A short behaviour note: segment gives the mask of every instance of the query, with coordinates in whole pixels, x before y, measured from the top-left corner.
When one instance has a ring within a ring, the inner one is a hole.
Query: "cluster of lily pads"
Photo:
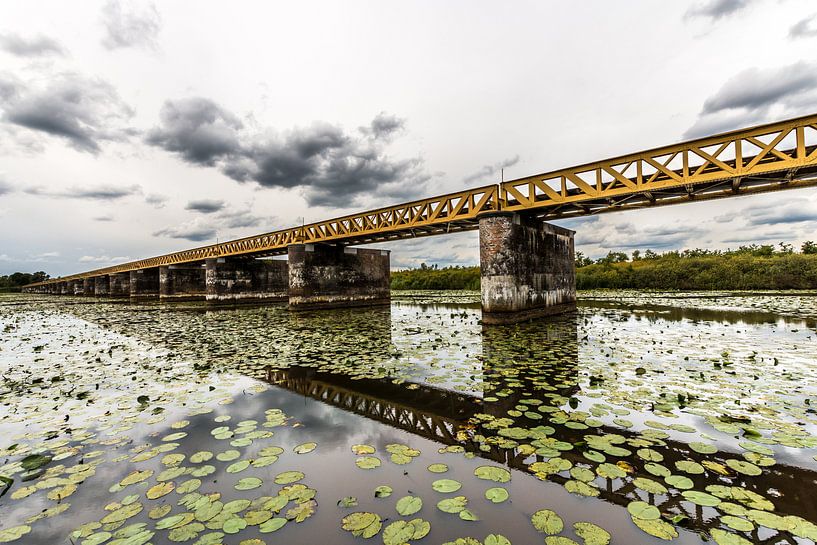
[[[274,307],[233,313],[111,305],[0,307],[3,421],[14,441],[0,451],[0,515],[11,506],[18,524],[0,526],[0,543],[23,541],[38,521],[72,510],[70,497],[109,465],[134,467],[108,489],[112,497],[101,515],[78,526],[72,535],[84,545],[142,545],[162,531],[172,541],[214,545],[240,532],[268,533],[306,521],[316,512],[318,490],[302,483],[310,471],[287,470],[270,474],[279,489],[272,494],[251,496],[266,483],[259,476],[240,473],[275,465],[285,448],[269,444],[249,458],[241,450],[271,440],[274,427],[296,425],[277,408],[268,410],[263,421],[241,420],[232,427],[230,414],[217,415],[211,433],[214,443],[229,442],[229,449],[182,454],[191,419],[231,405],[235,396],[268,388],[243,377],[264,378],[270,368],[308,367],[346,377],[386,381],[412,389],[421,384],[454,389],[473,398],[474,414],[456,433],[457,444],[440,447],[440,454],[512,460],[511,467],[560,485],[573,494],[621,504],[639,530],[669,541],[684,531],[698,531],[721,545],[739,545],[757,540],[758,532],[774,531],[805,539],[817,539],[817,526],[797,512],[779,511],[793,480],[777,477],[801,470],[791,459],[777,460],[783,447],[811,457],[817,444],[811,399],[817,394],[809,332],[708,322],[677,324],[612,308],[580,312],[575,320],[482,330],[476,310],[417,306],[415,302],[389,310],[294,316]],[[431,533],[431,522],[422,518],[423,494],[397,499],[398,521],[383,512],[357,511],[339,518],[339,528],[362,540],[378,536],[386,545],[417,542]],[[592,522],[574,522],[570,538],[558,513],[540,508],[530,519],[549,545],[608,544],[611,534]],[[431,484],[437,510],[467,524],[480,519],[466,496],[458,494],[463,483],[442,476]],[[384,463],[372,445],[350,445],[358,469],[376,471]],[[412,445],[393,443],[386,446],[388,462],[407,466],[421,454]],[[512,478],[509,469],[488,464],[478,467],[473,477],[500,485]],[[465,536],[451,543],[505,545],[510,539],[493,532],[480,539]],[[483,493],[490,506],[508,501],[508,489],[493,485]],[[321,453],[304,428],[304,442],[288,448],[296,454]],[[47,509],[19,515],[29,498],[53,502]],[[428,472],[444,474],[455,460],[428,464]],[[169,433],[146,437],[141,428],[155,429],[171,421]],[[211,481],[218,470],[237,477],[228,483]],[[337,502],[341,509],[354,509],[358,499],[349,497]],[[381,484],[373,496],[388,497],[393,489]],[[247,537],[241,544],[258,545],[262,537]],[[695,514],[707,507],[706,520]],[[248,496],[228,500],[226,493]]]

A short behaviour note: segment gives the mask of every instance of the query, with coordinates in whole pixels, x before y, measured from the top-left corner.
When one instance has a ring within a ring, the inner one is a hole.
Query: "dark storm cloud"
[[[39,57],[53,55],[58,56],[62,56],[66,54],[65,49],[56,41],[50,38],[43,36],[32,37],[26,38],[13,33],[0,34],[0,49],[19,57]]]
[[[812,15],[799,21],[790,28],[789,35],[790,38],[804,38],[817,37],[817,25],[815,25],[815,19],[817,19],[817,15]]]
[[[485,165],[475,172],[465,177],[463,181],[468,184],[478,181],[485,184],[496,182],[499,181],[494,178],[497,173],[502,171],[502,169],[510,167],[518,163],[519,159],[520,159],[518,155],[515,156],[490,165]]]
[[[703,109],[703,114],[713,113],[729,109],[760,109],[768,107],[789,96],[808,90],[812,90],[817,82],[817,71],[814,66],[803,62],[768,70],[762,70],[754,68],[741,72],[729,80],[717,93],[706,100]]]
[[[100,152],[100,143],[104,141],[122,141],[135,133],[126,126],[133,113],[132,109],[124,103],[110,84],[98,79],[90,79],[74,73],[64,73],[51,78],[45,86],[39,88],[9,77],[0,78],[0,97],[5,99],[0,105],[3,120],[14,125],[63,139],[77,150],[95,153]]]
[[[405,129],[405,120],[381,111],[372,121],[368,127],[361,127],[361,131],[366,134],[370,134],[378,138],[390,138],[397,133]]]
[[[242,128],[242,124],[238,118],[224,110],[212,101],[204,98],[187,98],[181,100],[165,102],[160,113],[161,126],[150,130],[146,138],[147,143],[178,154],[187,162],[212,167],[218,160],[237,154],[240,150],[238,131]]]
[[[737,12],[749,5],[751,0],[704,0],[689,9],[686,13],[686,18],[699,17],[707,17],[716,20],[730,15]]]
[[[102,9],[102,22],[105,29],[105,35],[102,40],[103,46],[110,50],[115,49],[134,47],[143,47],[154,50],[157,46],[157,38],[161,28],[161,18],[158,11],[154,5],[150,4],[140,10],[129,3],[116,0],[109,0]]]
[[[202,213],[209,214],[217,212],[221,210],[225,207],[225,202],[222,200],[216,200],[203,199],[199,200],[189,201],[185,207],[185,209]]]
[[[113,201],[134,195],[141,194],[141,188],[137,185],[127,186],[127,187],[108,185],[98,185],[100,186],[77,187],[53,191],[39,186],[26,189],[25,192],[32,195],[60,198],[79,199],[107,201]]]
[[[210,226],[195,224],[184,225],[166,228],[153,233],[153,236],[159,236],[187,240],[197,242],[212,240],[216,237],[216,229]]]
[[[148,132],[146,142],[176,154],[189,163],[217,167],[227,176],[239,182],[255,182],[265,188],[302,188],[309,205],[353,206],[363,197],[392,198],[411,198],[422,194],[429,175],[424,172],[422,159],[417,158],[394,160],[387,155],[385,149],[394,135],[403,129],[404,120],[382,113],[377,115],[370,125],[350,133],[338,126],[326,123],[316,123],[308,127],[293,129],[282,135],[267,134],[263,136],[248,133],[239,118],[205,97],[166,101],[162,109],[159,126]]]
[[[799,115],[811,111],[816,97],[815,88],[817,84],[817,64],[801,62],[785,66],[765,69],[752,68],[739,73],[731,78],[714,94],[707,99],[695,124],[684,133],[684,138],[695,138],[764,122],[769,120],[771,110],[779,111],[776,117]]]

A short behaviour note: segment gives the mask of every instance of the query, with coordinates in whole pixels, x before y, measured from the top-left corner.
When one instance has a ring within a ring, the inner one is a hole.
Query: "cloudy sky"
[[[817,111],[817,4],[812,0],[610,0],[505,2],[457,1],[232,2],[188,1],[165,2],[8,0],[0,3],[0,275],[18,270],[42,270],[59,275],[238,237],[498,181],[502,167],[509,179],[672,143],[688,138]],[[608,215],[563,223],[577,230],[577,248],[594,257],[612,250],[737,247],[742,244],[817,239],[817,190],[796,191]],[[476,232],[390,244],[393,267],[420,263],[473,264],[478,260]]]

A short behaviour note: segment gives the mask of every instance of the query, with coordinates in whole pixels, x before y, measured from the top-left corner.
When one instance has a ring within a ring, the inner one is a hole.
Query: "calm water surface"
[[[817,296],[785,293],[651,294],[624,292],[586,292],[575,315],[511,326],[481,326],[478,295],[466,293],[395,293],[391,307],[290,314],[283,305],[212,310],[199,303],[164,305],[16,295],[0,297],[0,543],[36,544],[131,545],[180,543],[207,545],[414,543],[593,545],[647,543],[813,543],[817,535],[817,355]]]

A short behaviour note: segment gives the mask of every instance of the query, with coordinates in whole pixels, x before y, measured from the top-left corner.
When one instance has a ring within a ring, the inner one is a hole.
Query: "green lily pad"
[[[493,503],[501,503],[505,501],[509,498],[509,493],[505,488],[499,487],[495,487],[485,490],[485,498]]]
[[[489,534],[484,541],[484,545],[512,545],[510,541],[504,536],[500,534]]]
[[[465,496],[455,496],[457,497],[443,499],[437,503],[438,510],[448,513],[458,513],[464,509],[465,509],[468,502]]]
[[[412,539],[414,534],[414,525],[402,520],[398,520],[389,524],[383,531],[382,537],[384,545],[402,545]]]
[[[576,535],[583,539],[585,545],[608,545],[611,540],[611,534],[599,526],[588,522],[577,522],[572,525],[576,534]]]
[[[500,483],[505,483],[511,480],[511,475],[509,471],[503,468],[494,466],[480,466],[475,469],[474,473],[477,478],[488,480]]]
[[[639,518],[645,520],[656,520],[660,518],[660,511],[654,506],[639,500],[637,501],[633,501],[628,504],[627,509],[630,514],[633,518]]]
[[[564,524],[560,516],[553,511],[548,509],[544,509],[536,512],[532,515],[531,520],[534,527],[537,531],[552,535],[560,533],[564,529]]]
[[[677,538],[678,534],[674,527],[662,520],[637,518],[633,517],[632,520],[642,531],[655,537],[666,540],[671,540]]]
[[[305,476],[303,472],[297,471],[286,471],[288,472],[283,472],[277,475],[274,480],[275,483],[280,485],[293,483],[303,479]]]
[[[399,514],[403,516],[409,516],[415,514],[422,508],[423,502],[421,498],[413,496],[405,496],[397,501],[396,509]]]
[[[435,480],[432,484],[432,488],[436,491],[442,493],[449,493],[454,492],[458,490],[462,487],[461,483],[455,480],[449,479],[441,479]]]
[[[281,528],[288,522],[286,518],[275,517],[268,520],[260,525],[258,529],[260,533],[269,533],[277,531]]]
[[[309,442],[298,445],[293,449],[295,453],[300,454],[305,454],[314,451],[318,444],[314,442]]]
[[[252,477],[246,477],[248,478],[243,478],[238,481],[235,486],[235,489],[244,491],[247,490],[251,490],[259,487],[264,483],[260,478]]]
[[[381,485],[376,487],[373,495],[377,498],[384,498],[390,496],[394,490],[390,486],[386,485]]]
[[[355,463],[359,468],[364,469],[373,469],[381,466],[381,461],[379,458],[371,456],[364,456],[357,459]]]
[[[712,529],[710,533],[713,540],[719,545],[751,545],[752,542],[736,534],[719,529]]]

